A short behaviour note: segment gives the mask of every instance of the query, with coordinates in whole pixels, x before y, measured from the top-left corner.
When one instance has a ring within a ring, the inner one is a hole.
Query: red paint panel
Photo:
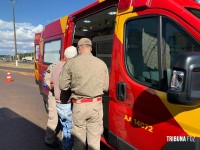
[[[56,21],[51,23],[46,26],[42,34],[42,36],[44,39],[50,36],[54,36],[62,33],[62,28],[61,27],[60,20],[56,20]]]
[[[132,1],[130,0],[120,0],[118,4],[118,8],[120,11],[123,10],[128,9],[131,5]]]

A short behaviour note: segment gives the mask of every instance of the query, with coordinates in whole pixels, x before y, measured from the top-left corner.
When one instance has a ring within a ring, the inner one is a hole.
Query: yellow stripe
[[[132,8],[130,8],[130,9],[124,12],[118,12],[117,14],[116,21],[115,34],[121,42],[122,43],[123,43],[123,39],[124,27],[125,21],[130,18],[138,16],[137,13],[129,13],[121,15],[121,14],[126,12],[130,12],[131,9],[134,9]]]
[[[65,16],[61,18],[60,21],[62,31],[64,34],[65,35],[66,26],[68,18],[68,16]]]
[[[39,80],[39,75],[38,70],[35,70],[34,72],[36,80]]]
[[[100,3],[106,0],[98,0],[99,2]]]
[[[174,104],[172,104],[167,101],[167,97],[166,93],[158,91],[156,91],[157,95],[159,96],[163,103],[172,115],[177,122],[188,135],[193,136],[200,137],[200,116],[199,118],[200,112],[200,107],[198,106],[186,106]]]

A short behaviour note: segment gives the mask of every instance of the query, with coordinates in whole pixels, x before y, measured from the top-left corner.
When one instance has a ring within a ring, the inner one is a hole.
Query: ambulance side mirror
[[[183,71],[173,70],[171,81],[171,89],[177,91],[182,91],[183,89],[184,76],[185,74]]]
[[[173,70],[172,68],[171,84],[167,92],[167,98],[170,103],[186,105],[195,105],[200,104],[200,53],[194,52],[192,53],[184,53],[179,55],[176,59],[175,64],[172,66]]]

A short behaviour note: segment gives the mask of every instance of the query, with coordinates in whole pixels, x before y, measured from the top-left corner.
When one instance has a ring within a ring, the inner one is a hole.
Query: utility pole
[[[18,66],[17,53],[17,49],[16,38],[16,34],[15,21],[15,17],[14,6],[15,0],[10,0],[10,1],[12,4],[12,11],[13,21],[14,35],[14,39],[15,53],[15,58],[16,66]]]

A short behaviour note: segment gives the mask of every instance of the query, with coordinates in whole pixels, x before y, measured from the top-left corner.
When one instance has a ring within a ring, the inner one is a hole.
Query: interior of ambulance
[[[74,36],[73,45],[77,45],[78,40],[83,37],[86,37],[92,40],[92,51],[93,55],[101,59],[107,64],[108,68],[110,68],[111,62],[112,45],[114,28],[116,13],[116,6],[109,6],[111,7],[101,9],[95,13],[90,14],[76,20],[75,21],[75,25]]]

